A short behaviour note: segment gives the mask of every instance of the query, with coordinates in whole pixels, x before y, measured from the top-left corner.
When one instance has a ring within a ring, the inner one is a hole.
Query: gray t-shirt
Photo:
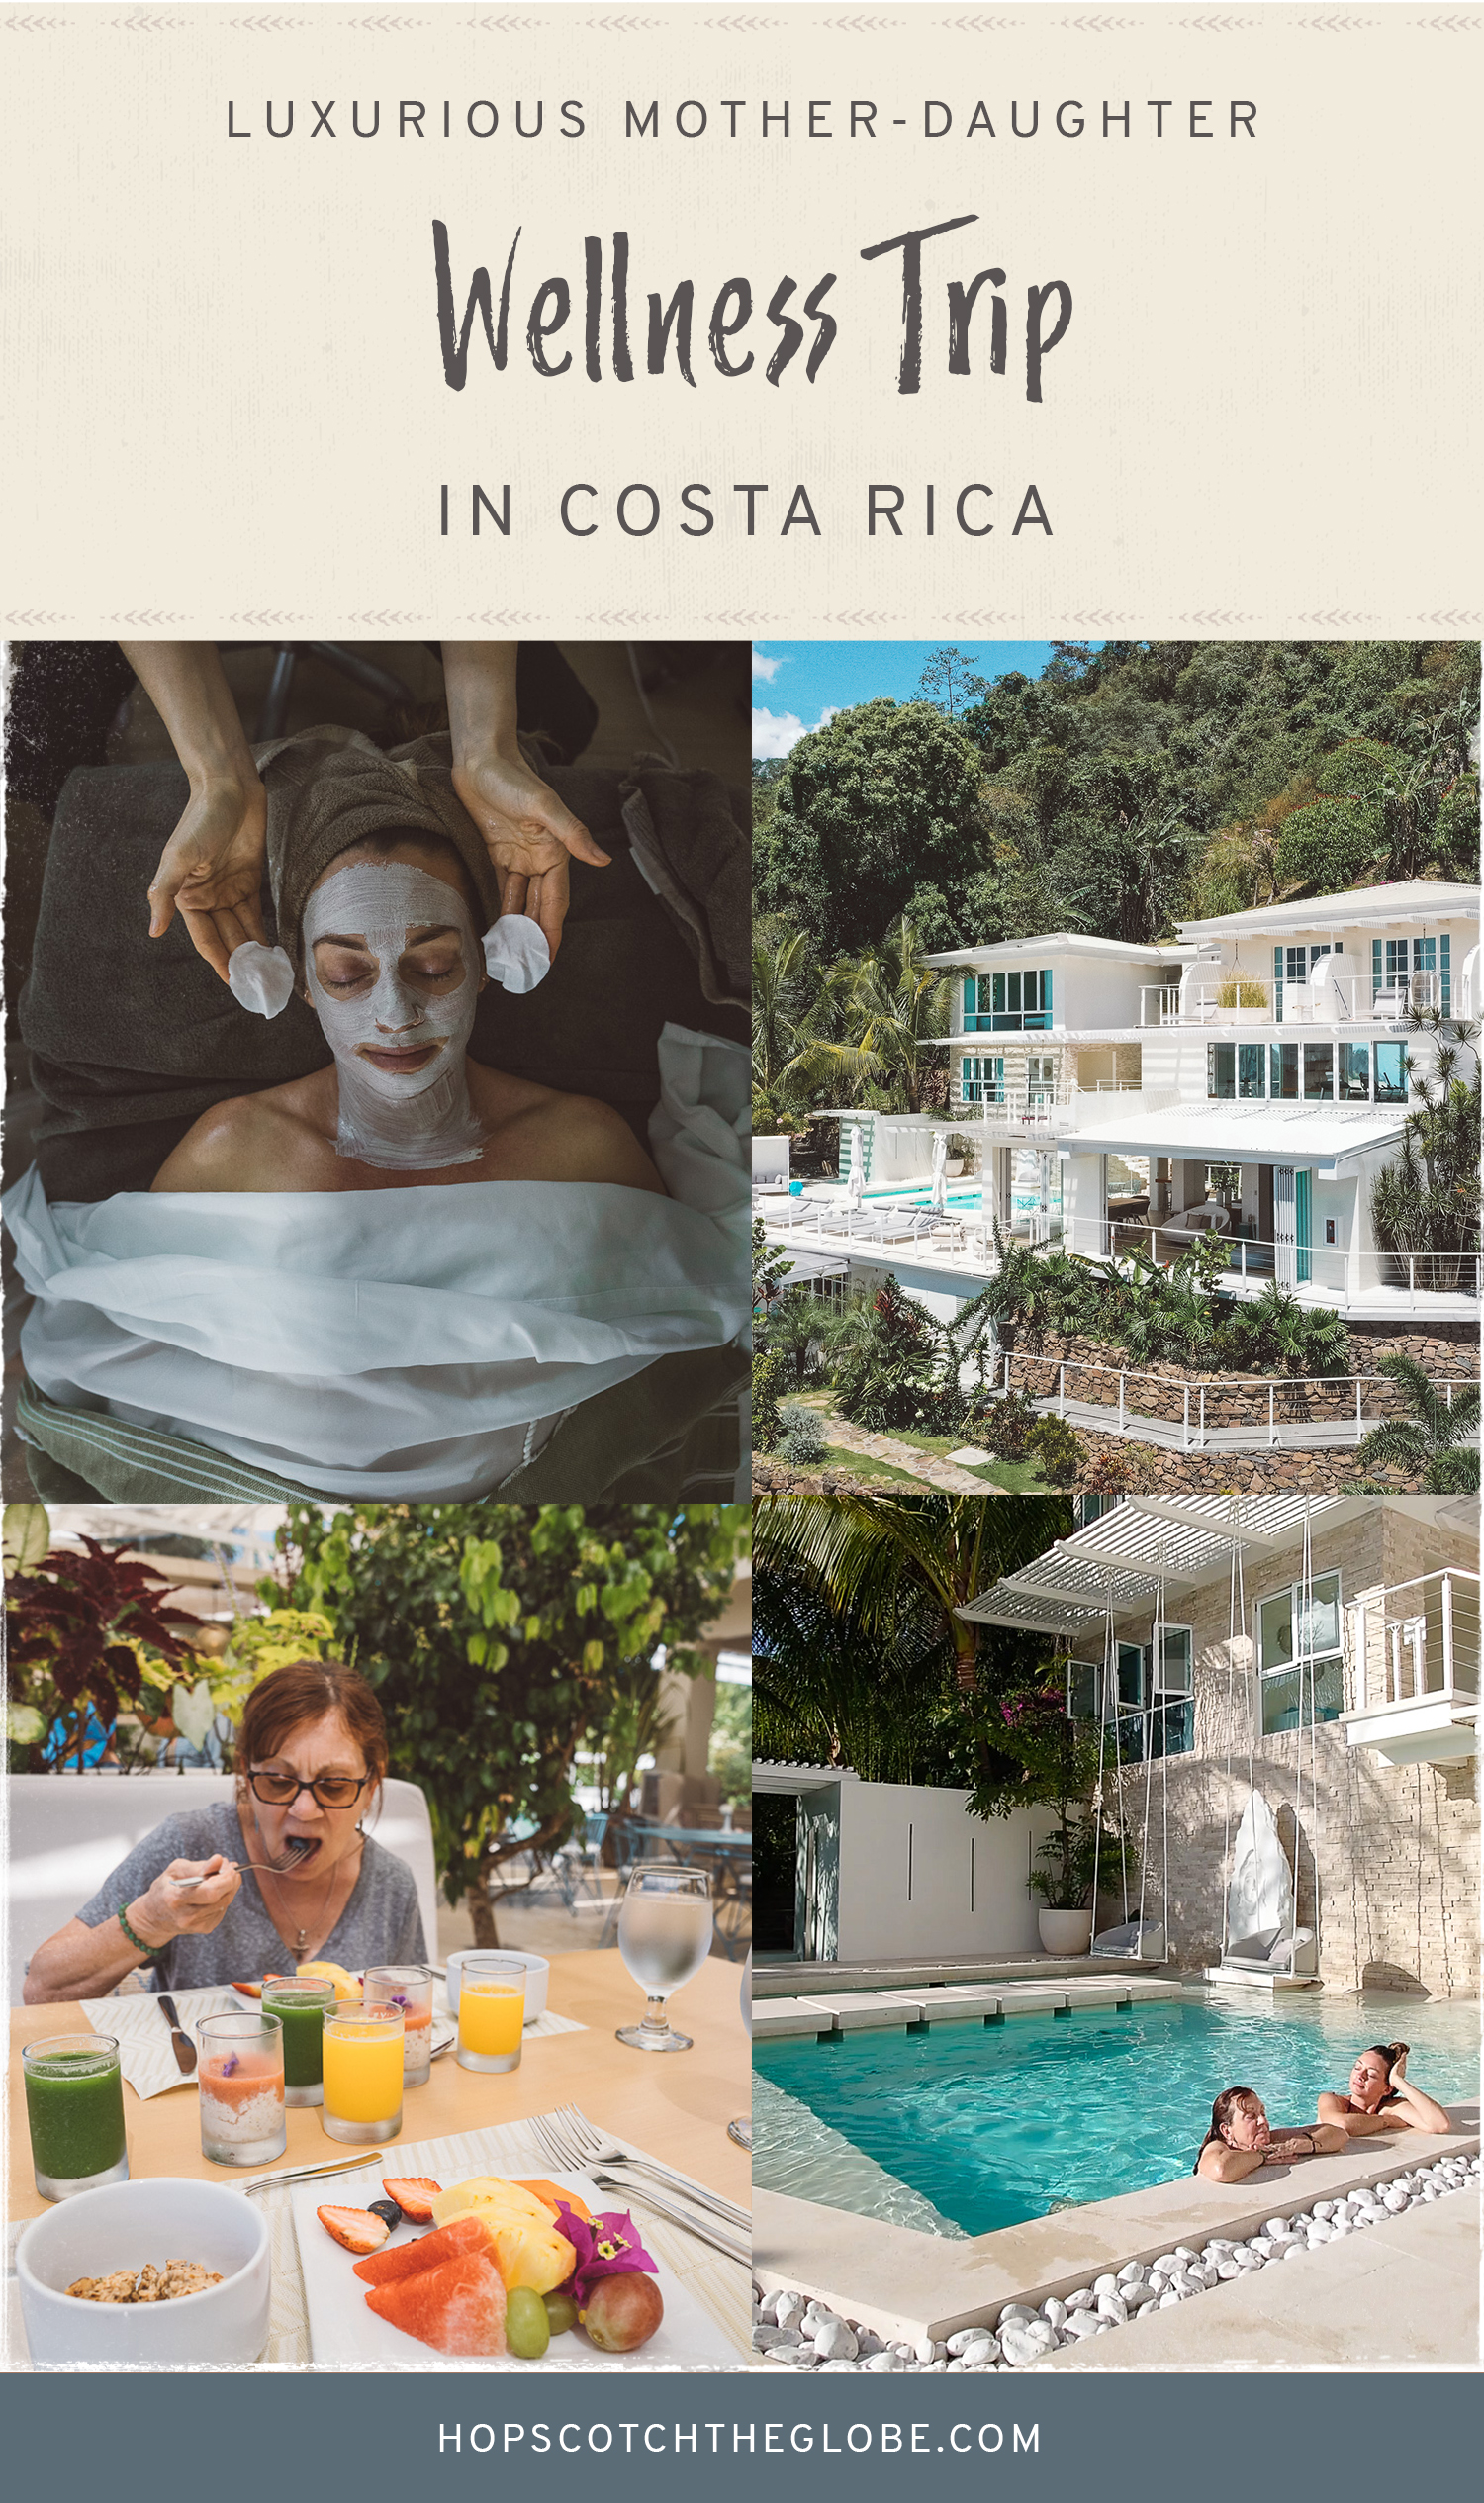
[[[270,1918],[254,1873],[243,1870],[240,1890],[215,1930],[175,1937],[140,1975],[147,1989],[174,1991],[259,1980],[265,1972],[293,1969],[294,1956]],[[317,1956],[357,1973],[379,1963],[424,1962],[426,1953],[414,1876],[408,1865],[367,1837],[353,1893]],[[165,1819],[137,1845],[76,1916],[88,1927],[100,1927],[138,1897],[176,1859],[203,1860],[219,1853],[240,1864],[243,1854],[242,1835],[232,1804],[222,1800],[207,1808]]]

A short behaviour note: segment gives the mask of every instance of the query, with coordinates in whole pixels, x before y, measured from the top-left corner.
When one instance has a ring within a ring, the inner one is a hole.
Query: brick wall
[[[1251,1778],[1270,1805],[1292,1866],[1297,1812],[1298,1919],[1319,1929],[1321,1978],[1332,1989],[1391,1988],[1455,1997],[1477,1994],[1480,1945],[1480,1854],[1477,1760],[1395,1767],[1367,1748],[1349,1747],[1340,1723],[1261,1736],[1252,1633],[1255,1604],[1301,1577],[1302,1549],[1298,1538],[1288,1550],[1245,1558],[1246,1626],[1231,1644],[1229,1577],[1188,1595],[1168,1594],[1165,1621],[1194,1627],[1195,1709],[1193,1752],[1122,1770],[1124,1826],[1140,1841],[1148,1829],[1146,1916],[1159,1917],[1163,1901],[1162,1838],[1167,1826],[1171,1959],[1183,1970],[1200,1970],[1220,1957],[1226,1866]],[[1340,1570],[1342,1603],[1451,1564],[1478,1571],[1477,1541],[1462,1504],[1416,1498],[1375,1502],[1337,1529],[1314,1526],[1314,1571]],[[1125,1639],[1149,1640],[1154,1611],[1119,1623]],[[1122,1917],[1122,1895],[1100,1901],[1100,1926]]]

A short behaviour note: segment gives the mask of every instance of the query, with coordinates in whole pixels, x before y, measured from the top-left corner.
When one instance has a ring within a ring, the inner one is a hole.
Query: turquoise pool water
[[[1475,2098],[1479,2091],[1478,2006],[1377,1994],[1328,2005],[1320,1996],[1249,2009],[1198,2000],[933,2027],[919,2033],[855,2033],[828,2045],[805,2041],[755,2042],[755,2179],[763,2186],[930,2230],[975,2234],[1189,2174],[1218,2090],[1234,2083],[1255,2086],[1275,2123],[1312,2118],[1320,2089],[1343,2086],[1356,2052],[1373,2041],[1408,2040],[1416,2080],[1445,2103]],[[841,2139],[869,2162],[842,2165]]]

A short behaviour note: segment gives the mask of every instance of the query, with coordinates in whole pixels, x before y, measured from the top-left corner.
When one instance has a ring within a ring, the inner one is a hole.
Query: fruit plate
[[[316,2213],[320,2203],[364,2206],[383,2195],[382,2179],[396,2175],[428,2175],[449,2184],[477,2169],[467,2161],[439,2170],[439,2141],[406,2149],[392,2141],[361,2171],[294,2184],[290,2193],[303,2275],[314,2364],[341,2367],[364,2365],[424,2371],[436,2365],[486,2371],[496,2367],[523,2373],[568,2368],[591,2370],[717,2368],[738,2362],[722,2332],[663,2261],[655,2271],[666,2310],[658,2331],[640,2349],[622,2356],[601,2354],[580,2327],[552,2340],[545,2357],[533,2362],[513,2358],[444,2357],[369,2310],[365,2282],[354,2275],[354,2257],[331,2238]],[[557,2190],[572,2190],[594,2210],[620,2204],[618,2194],[600,2191],[580,2174],[547,2175]],[[427,2229],[402,2223],[382,2249],[409,2242]],[[635,2209],[635,2221],[643,2228],[643,2210]]]

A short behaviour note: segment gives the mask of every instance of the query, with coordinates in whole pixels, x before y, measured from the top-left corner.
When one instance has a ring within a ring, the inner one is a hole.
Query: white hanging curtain
[[[1289,1936],[1294,1924],[1294,1895],[1292,1875],[1269,1805],[1260,1792],[1252,1791],[1236,1834],[1227,1904],[1226,1935],[1235,1947],[1261,1932],[1275,1931]]]

